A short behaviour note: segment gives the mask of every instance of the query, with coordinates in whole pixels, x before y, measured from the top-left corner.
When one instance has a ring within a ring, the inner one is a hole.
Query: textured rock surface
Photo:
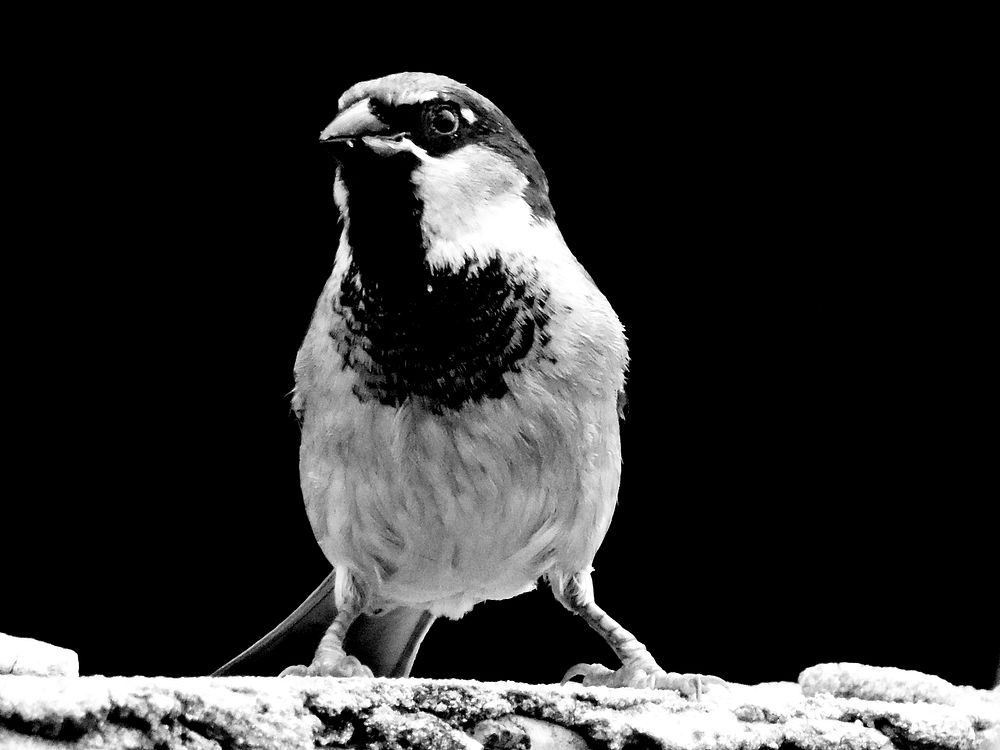
[[[1000,692],[958,688],[923,674],[853,665],[822,665],[803,672],[800,683],[778,683],[715,689],[696,704],[673,692],[459,681],[299,678],[48,678],[24,676],[0,676],[0,748],[112,747],[133,748],[547,748],[867,748],[959,748],[971,750],[1000,747]]]
[[[0,674],[54,676],[59,675],[76,677],[79,673],[79,661],[76,652],[33,639],[16,637],[0,633]]]

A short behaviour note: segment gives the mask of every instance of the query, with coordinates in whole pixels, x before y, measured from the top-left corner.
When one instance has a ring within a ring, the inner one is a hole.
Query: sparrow
[[[621,662],[619,669],[581,663],[570,668],[562,681],[580,677],[585,685],[673,688],[694,696],[719,679],[664,672],[644,645],[596,604],[590,572],[616,507],[622,463],[619,426],[628,361],[625,330],[610,303],[568,248],[555,221],[546,177],[530,145],[497,106],[465,85],[439,74],[401,73],[355,84],[339,98],[337,115],[319,137],[338,161],[333,194],[343,225],[334,265],[296,359],[293,407],[301,422],[300,475],[305,507],[315,538],[334,569],[320,587],[282,624],[215,674],[248,673],[255,657],[277,648],[298,631],[320,639],[311,663],[286,668],[284,675],[408,676],[421,641],[437,617],[459,618],[481,601],[512,598],[546,580],[557,600],[605,638]]]

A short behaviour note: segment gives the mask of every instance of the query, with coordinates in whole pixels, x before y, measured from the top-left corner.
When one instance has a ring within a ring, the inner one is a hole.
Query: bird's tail
[[[275,675],[289,665],[309,663],[320,640],[337,613],[334,601],[335,572],[331,572],[297,609],[257,642],[214,672],[211,676],[248,675]],[[378,615],[362,615],[352,625],[347,634],[345,649],[372,669],[376,676],[401,677],[408,676],[419,646],[435,618],[426,610],[404,607],[398,607]]]

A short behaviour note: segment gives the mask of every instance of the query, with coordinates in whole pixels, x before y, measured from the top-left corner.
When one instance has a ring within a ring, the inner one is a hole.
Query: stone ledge
[[[313,748],[589,748],[809,748],[1000,749],[1000,692],[955,687],[937,678],[902,670],[837,664],[817,666],[803,672],[799,683],[772,683],[711,691],[697,704],[673,692],[423,679],[57,677],[0,676],[0,747],[5,748]]]
[[[74,677],[79,675],[79,662],[77,654],[73,651],[30,638],[20,638],[0,633],[0,674],[52,676],[67,676]]]

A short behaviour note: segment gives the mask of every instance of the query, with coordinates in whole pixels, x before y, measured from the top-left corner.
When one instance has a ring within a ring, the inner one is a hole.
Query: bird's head
[[[477,236],[497,237],[497,228],[535,224],[553,219],[546,178],[530,146],[509,120],[491,101],[464,85],[444,76],[421,73],[401,73],[355,84],[341,96],[337,116],[323,131],[319,140],[331,149],[339,164],[335,196],[346,221],[350,244],[355,252],[371,252],[363,246],[377,244],[381,264],[400,260],[398,253],[415,255],[418,244],[423,259],[436,266],[459,264],[484,249]]]

